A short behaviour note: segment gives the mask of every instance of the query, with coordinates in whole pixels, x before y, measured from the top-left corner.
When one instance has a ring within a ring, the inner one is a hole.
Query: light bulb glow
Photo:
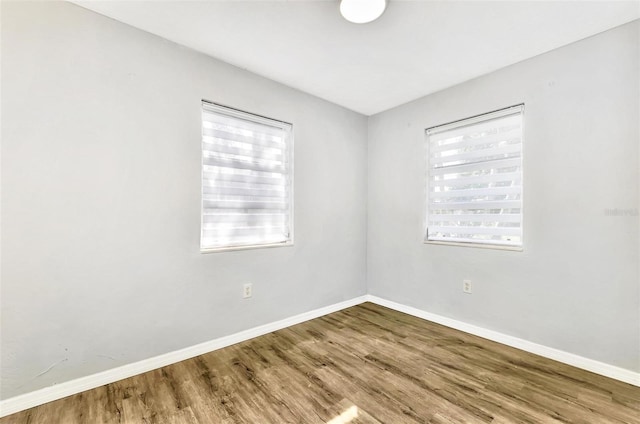
[[[345,19],[353,23],[369,23],[380,17],[386,9],[387,0],[341,0],[340,7],[340,12]]]

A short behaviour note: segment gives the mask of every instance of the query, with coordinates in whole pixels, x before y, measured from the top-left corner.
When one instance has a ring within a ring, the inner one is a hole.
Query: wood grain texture
[[[220,423],[328,423],[332,424],[429,423],[623,423],[640,424],[640,388],[636,387],[369,303],[360,305],[188,360],[56,401],[0,419],[0,424],[75,423],[164,423],[175,424]]]

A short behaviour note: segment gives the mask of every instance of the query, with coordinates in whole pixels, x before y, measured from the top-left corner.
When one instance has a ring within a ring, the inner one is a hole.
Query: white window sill
[[[294,245],[293,241],[288,241],[286,242],[257,245],[233,246],[226,247],[212,248],[201,248],[200,253],[204,254],[222,252],[243,250],[258,249],[268,248],[283,247],[289,247]]]
[[[491,244],[474,243],[456,242],[434,241],[424,240],[423,243],[426,244],[441,245],[450,246],[467,247],[489,249],[502,250],[511,251],[515,251],[522,252],[524,247],[520,246],[514,246]]]

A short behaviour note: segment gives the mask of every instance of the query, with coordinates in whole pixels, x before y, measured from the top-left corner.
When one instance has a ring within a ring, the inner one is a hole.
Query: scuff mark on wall
[[[16,388],[20,388],[25,386],[29,383],[35,380],[44,375],[50,371],[55,367],[59,365],[64,362],[68,361],[68,357],[63,359],[51,365],[46,369],[19,386]]]
[[[68,361],[68,358],[65,358],[55,363],[50,366],[45,370],[35,376],[32,380],[34,380],[49,372],[50,371],[56,366],[64,362]]]
[[[102,357],[107,358],[113,361],[117,361],[117,359],[111,356],[102,354],[95,355],[98,357]]]

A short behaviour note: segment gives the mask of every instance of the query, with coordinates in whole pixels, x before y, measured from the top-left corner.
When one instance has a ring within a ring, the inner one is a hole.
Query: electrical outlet
[[[243,285],[243,292],[242,297],[244,298],[248,298],[252,297],[252,284],[250,283],[248,283]]]
[[[472,285],[471,280],[463,280],[463,291],[464,293],[471,294],[472,292]]]

